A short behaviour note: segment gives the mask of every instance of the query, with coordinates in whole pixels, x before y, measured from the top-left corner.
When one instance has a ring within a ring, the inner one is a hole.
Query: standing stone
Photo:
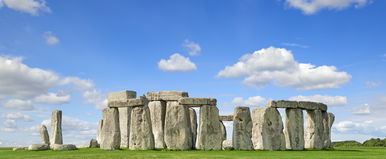
[[[52,112],[51,127],[51,136],[50,143],[53,144],[63,144],[62,131],[62,111],[60,110],[55,110]]]
[[[150,111],[151,122],[153,134],[154,136],[155,148],[159,149],[163,149],[165,148],[164,135],[165,114],[166,112],[166,103],[163,101],[150,101],[148,104]]]
[[[189,108],[190,120],[192,135],[192,145],[194,148],[196,144],[197,134],[197,116],[196,112],[193,108]]]
[[[292,150],[303,150],[304,148],[304,126],[303,111],[300,109],[287,108],[286,111],[286,115],[285,134],[286,144],[286,148]]]
[[[223,121],[220,120],[220,122],[221,128],[220,126],[221,130],[222,138],[223,141],[227,139],[227,135],[226,128],[223,122]]]
[[[252,136],[252,121],[249,107],[237,107],[234,109],[233,130],[233,134],[232,139],[233,143],[232,144],[234,149],[237,150],[253,150],[253,146],[251,138]]]
[[[167,103],[165,120],[164,139],[167,148],[173,150],[187,150],[192,149],[192,135],[190,123],[190,115],[188,107],[183,105],[179,105],[177,101],[171,101]]]
[[[155,148],[154,145],[154,137],[152,131],[151,118],[149,109],[147,105],[143,106],[135,107],[132,110],[131,115],[130,134],[130,138],[129,149],[132,150],[150,150]]]
[[[99,148],[99,145],[97,140],[95,139],[91,139],[89,144],[89,148]]]
[[[40,129],[40,133],[42,144],[50,144],[49,137],[48,133],[47,128],[45,125],[41,125]]]
[[[120,139],[119,118],[119,113],[117,108],[107,108],[103,109],[103,124],[101,133],[101,137],[100,148],[106,150],[112,150],[119,149],[120,147]]]
[[[202,105],[200,109],[200,117],[198,141],[197,145],[197,149],[206,150],[221,150],[222,148],[222,144],[223,138],[221,130],[221,125],[219,121],[219,111],[217,107],[208,105]]]
[[[324,133],[323,126],[323,120],[322,111],[320,110],[307,110],[306,121],[307,119],[307,125],[305,137],[305,148],[316,149],[322,149],[323,147],[323,131]]]
[[[328,115],[328,125],[329,129],[327,141],[327,148],[332,148],[333,146],[332,142],[331,141],[331,129],[334,122],[335,118],[334,114],[329,112]]]
[[[119,116],[119,125],[121,137],[120,146],[120,148],[128,148],[129,144],[130,130],[130,125],[131,113],[132,107],[120,107],[118,108]]]
[[[101,136],[103,124],[103,120],[100,120],[98,123],[97,135],[97,139],[98,143],[101,143]]]
[[[329,148],[330,140],[329,136],[330,138],[329,132],[330,134],[329,120],[328,113],[326,111],[322,111],[322,121],[323,131],[322,135],[323,145],[323,149],[328,148]]]
[[[252,140],[254,148],[254,149],[269,150],[285,150],[285,138],[283,132],[283,125],[282,120],[280,114],[276,108],[266,107],[264,108],[257,108],[252,111],[252,120],[253,124],[252,133]]]

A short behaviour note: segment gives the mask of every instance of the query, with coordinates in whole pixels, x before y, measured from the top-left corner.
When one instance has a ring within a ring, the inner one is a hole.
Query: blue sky
[[[139,96],[149,91],[176,90],[188,91],[191,97],[217,97],[220,114],[232,114],[235,105],[262,106],[270,99],[310,100],[328,103],[330,112],[335,113],[336,119],[333,130],[333,140],[355,140],[362,141],[371,137],[386,138],[386,94],[385,90],[386,78],[386,21],[384,21],[386,2],[379,0],[347,0],[339,1],[317,0],[227,0],[222,2],[201,0],[139,1],[85,1],[71,0],[61,1],[45,0],[0,0],[0,146],[26,145],[39,142],[38,130],[39,124],[48,124],[52,110],[59,109],[64,111],[64,143],[84,144],[96,136],[96,122],[101,118],[101,110],[105,105],[105,95],[109,92],[124,90],[135,90]]]

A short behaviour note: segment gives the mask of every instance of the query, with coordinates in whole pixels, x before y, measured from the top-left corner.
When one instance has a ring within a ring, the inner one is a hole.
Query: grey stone
[[[179,105],[177,101],[169,101],[171,102],[167,102],[166,111],[165,121],[164,138],[165,143],[167,148],[173,150],[187,150],[192,149],[192,135],[190,121],[190,115],[188,107],[183,105]]]
[[[199,107],[203,105],[207,105],[216,106],[217,100],[214,98],[192,98],[186,97],[182,97],[178,99],[179,104],[184,105],[188,105],[192,107]]]
[[[318,110],[327,111],[327,105],[326,105],[322,103],[306,101],[297,101],[279,100],[271,100],[273,101],[269,101],[266,106],[268,107],[277,108],[296,108],[308,110]]]
[[[304,125],[303,112],[301,109],[297,109],[287,108],[286,111],[286,115],[285,134],[286,144],[286,148],[292,150],[303,150],[304,148]]]
[[[117,108],[107,108],[103,109],[103,125],[101,133],[101,137],[100,148],[106,150],[112,150],[119,149],[120,147],[120,139],[119,118],[119,113]]]
[[[236,150],[253,150],[253,146],[251,138],[252,136],[252,121],[249,107],[235,107],[234,111],[233,128],[233,134],[232,138],[233,144],[233,148]]]
[[[28,147],[15,147],[11,150],[15,151],[24,150],[28,150]]]
[[[327,105],[326,105],[322,103],[313,102],[303,101],[299,101],[299,103],[298,108],[308,110],[316,110],[327,111]]]
[[[83,144],[78,146],[76,147],[78,148],[90,148],[90,144]]]
[[[52,112],[51,127],[51,136],[50,143],[53,144],[63,144],[62,131],[62,111],[60,110],[55,110]]]
[[[128,100],[124,103],[121,102],[120,104],[112,104],[108,106],[110,107],[132,107],[139,106],[148,105],[148,101],[146,97],[142,96],[141,96],[137,98],[127,99]]]
[[[131,91],[125,90],[126,91],[115,92],[109,93],[107,96],[108,102],[108,106],[111,107],[126,107],[128,103],[128,99],[135,98],[136,98],[136,93],[135,91]]]
[[[151,118],[149,109],[147,105],[140,107],[134,107],[132,110],[131,116],[130,133],[130,138],[129,149],[132,150],[150,150],[155,148],[154,141],[154,137],[152,131]]]
[[[220,115],[219,117],[221,121],[233,121],[233,115]]]
[[[215,106],[205,105],[200,108],[200,115],[199,132],[197,144],[197,149],[206,150],[221,150],[221,149],[223,138],[221,130],[221,124],[219,120],[219,111],[217,107]]]
[[[29,150],[37,151],[48,150],[50,149],[50,146],[47,144],[33,144],[29,146],[28,149]]]
[[[329,126],[328,136],[326,140],[327,140],[326,145],[327,148],[332,148],[333,146],[332,142],[331,141],[331,129],[333,124],[335,120],[335,117],[333,113],[328,112],[328,128]]]
[[[163,149],[165,148],[164,135],[165,113],[166,115],[166,103],[163,101],[153,101],[149,102],[148,106],[150,110],[151,124],[154,137],[155,147],[155,148],[159,149]]]
[[[53,144],[52,146],[51,144],[51,149],[57,151],[66,151],[73,150],[77,150],[77,147],[75,145],[71,144]]]
[[[330,139],[330,135],[329,118],[328,113],[326,111],[322,111],[322,124],[323,128],[322,139],[323,146],[322,148],[324,149],[329,148],[330,143],[331,143]]]
[[[120,107],[118,108],[119,116],[119,127],[121,136],[120,147],[121,148],[128,148],[129,144],[130,131],[130,127],[131,115],[132,107]]]
[[[190,120],[191,129],[192,133],[192,145],[194,148],[196,144],[197,134],[197,116],[196,112],[193,108],[189,108]]]
[[[100,146],[97,140],[95,139],[91,139],[90,141],[89,148],[99,148]]]
[[[222,150],[233,150],[232,141],[233,140],[224,140],[222,143]]]
[[[296,101],[280,100],[273,100],[269,101],[266,105],[267,107],[278,108],[297,108],[299,103]]]
[[[323,147],[323,132],[324,132],[322,111],[320,110],[308,110],[306,111],[307,116],[306,114],[307,125],[305,133],[305,148],[316,149],[322,149]]]
[[[168,101],[178,101],[179,98],[184,97],[188,97],[188,92],[176,91],[162,91],[158,92],[148,92],[147,94],[147,98],[151,101],[161,101],[159,100]]]
[[[101,143],[101,137],[103,124],[103,120],[101,120],[98,122],[97,135],[97,139],[98,143]]]
[[[227,138],[227,133],[226,128],[223,122],[223,121],[220,120],[220,125],[221,125],[220,129],[221,127],[222,140],[226,140]]]
[[[42,144],[50,144],[48,132],[47,127],[45,125],[41,125],[40,129],[40,133],[41,139]]]
[[[254,149],[269,150],[285,150],[285,138],[283,132],[283,125],[282,120],[280,114],[276,108],[266,107],[264,108],[257,108],[252,111],[252,119],[253,123],[252,134],[252,140],[254,148]]]

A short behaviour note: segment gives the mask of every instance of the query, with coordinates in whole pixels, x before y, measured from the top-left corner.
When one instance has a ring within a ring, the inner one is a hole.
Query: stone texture
[[[114,104],[108,106],[110,107],[131,107],[140,106],[147,105],[148,103],[148,101],[146,97],[142,96],[141,96],[137,98],[127,99],[127,101],[123,103],[124,102],[120,102],[120,104]]]
[[[119,116],[119,127],[121,136],[120,147],[121,148],[128,148],[129,144],[130,131],[130,127],[131,115],[132,107],[120,107],[118,108]]]
[[[220,125],[221,125],[220,129],[221,127],[222,140],[226,140],[227,138],[227,133],[226,128],[223,122],[223,121],[220,120]]]
[[[120,139],[119,118],[119,113],[117,108],[106,108],[104,109],[103,110],[103,125],[101,133],[101,137],[100,148],[103,149],[108,150],[112,150],[119,149],[120,147]]]
[[[51,144],[51,149],[57,151],[66,151],[73,150],[77,150],[77,147],[75,145],[71,144],[53,144],[52,146]]]
[[[322,103],[313,102],[303,101],[299,101],[299,103],[298,108],[308,110],[316,110],[327,111],[327,105],[326,105]]]
[[[308,110],[318,110],[327,111],[327,105],[326,105],[322,103],[313,102],[305,101],[297,101],[279,100],[271,100],[273,101],[269,101],[266,106],[268,107],[277,108],[296,108]]]
[[[99,148],[100,146],[97,140],[95,139],[91,139],[90,141],[89,148]]]
[[[329,120],[328,113],[326,111],[322,111],[322,124],[323,128],[322,139],[323,147],[321,148],[325,149],[330,147],[329,146],[330,142],[331,142],[329,136],[330,138],[329,133],[330,133]]]
[[[257,108],[252,111],[252,119],[253,123],[252,134],[252,140],[254,148],[254,149],[269,150],[285,150],[285,138],[283,132],[283,125],[282,120],[280,114],[276,108],[266,107],[264,108]]]
[[[24,150],[28,150],[28,147],[15,147],[11,150],[15,151]]]
[[[233,150],[232,141],[233,140],[224,140],[222,143],[222,150]]]
[[[98,143],[101,143],[101,137],[103,124],[103,120],[101,120],[98,122],[97,135],[97,139]]]
[[[152,131],[154,136],[155,148],[159,149],[163,149],[165,148],[164,135],[165,114],[166,112],[166,102],[162,101],[150,101],[148,104],[148,105],[150,112],[151,121]]]
[[[221,149],[223,138],[221,130],[221,124],[219,120],[219,111],[217,107],[215,106],[205,105],[200,108],[200,115],[199,132],[197,144],[197,149],[206,150],[221,150]]]
[[[305,133],[305,148],[316,149],[322,149],[323,147],[323,132],[324,132],[322,111],[320,110],[308,110],[306,111],[307,116],[306,114],[307,125]]]
[[[286,148],[292,150],[303,150],[304,148],[304,126],[303,111],[300,109],[287,108],[286,111],[286,115],[285,134],[286,144]]]
[[[233,148],[236,150],[253,150],[253,146],[251,138],[252,136],[252,121],[249,107],[235,107],[234,111],[233,128],[233,134],[232,138],[233,144]]]
[[[47,144],[33,144],[29,146],[28,149],[29,150],[39,151],[44,150],[49,150],[50,148],[51,147]]]
[[[178,101],[179,98],[184,97],[188,97],[188,92],[176,91],[162,91],[158,92],[148,92],[147,94],[147,98],[151,101],[161,101],[159,100],[166,101]]]
[[[167,148],[173,150],[187,150],[192,149],[192,135],[190,121],[190,115],[188,107],[183,105],[179,105],[177,101],[169,101],[171,102],[167,102],[166,111],[165,121],[164,138],[165,143]]]
[[[329,129],[326,143],[326,148],[333,148],[333,145],[331,141],[331,129],[333,124],[335,120],[335,117],[333,113],[328,112],[328,125]]]
[[[41,139],[42,144],[50,144],[49,137],[48,133],[47,128],[45,125],[41,125],[40,129],[40,133]]]
[[[51,127],[51,136],[50,143],[53,144],[63,144],[62,131],[62,111],[60,110],[55,110],[52,112]]]
[[[203,105],[208,105],[215,106],[217,102],[218,101],[214,98],[195,98],[183,97],[178,99],[179,104],[184,105],[188,105],[192,107],[199,107]]]
[[[132,110],[131,114],[130,135],[129,149],[132,150],[150,150],[155,148],[154,145],[154,137],[152,131],[151,118],[149,109],[147,105],[140,107],[134,107]]]
[[[192,135],[192,146],[195,148],[197,136],[197,116],[196,112],[193,108],[189,108],[190,120],[191,129]]]
[[[135,98],[136,98],[136,93],[135,91],[131,91],[125,90],[126,91],[115,92],[109,93],[107,96],[108,102],[108,106],[111,107],[126,107],[128,103],[128,99]]]
[[[233,121],[233,115],[220,115],[219,117],[221,121]]]

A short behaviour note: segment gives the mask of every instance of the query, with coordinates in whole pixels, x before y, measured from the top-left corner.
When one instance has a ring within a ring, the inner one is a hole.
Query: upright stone
[[[233,130],[233,134],[232,139],[233,143],[232,144],[234,149],[237,150],[253,150],[253,146],[251,138],[252,136],[252,121],[249,107],[237,107],[234,109]]]
[[[323,145],[323,149],[329,148],[330,140],[329,132],[330,134],[329,120],[328,113],[326,111],[322,111],[322,121],[323,131],[322,135]]]
[[[41,125],[40,129],[40,133],[42,144],[50,144],[49,137],[48,133],[47,128],[45,125]]]
[[[98,143],[101,143],[101,137],[103,124],[103,120],[101,120],[98,122],[97,135],[97,139]]]
[[[285,131],[286,147],[287,149],[296,150],[303,150],[304,148],[304,126],[303,111],[300,109],[287,108],[286,111],[286,118]]]
[[[169,101],[171,102],[167,102],[166,111],[165,121],[164,138],[165,143],[167,148],[173,150],[187,150],[192,149],[192,135],[190,123],[190,115],[188,107],[183,105],[179,105],[177,101]]]
[[[101,133],[101,137],[100,148],[103,149],[108,150],[112,150],[119,149],[120,147],[120,143],[121,139],[119,125],[119,113],[117,108],[107,108],[103,109],[103,124]]]
[[[283,132],[283,125],[282,120],[280,114],[276,108],[266,107],[262,108],[257,108],[252,111],[252,120],[253,124],[252,131],[252,140],[254,148],[254,149],[269,150],[285,150],[285,138]]]
[[[221,130],[221,125],[219,121],[219,111],[217,107],[208,105],[202,105],[200,109],[200,115],[199,132],[197,144],[197,149],[208,150],[221,150],[222,148],[222,144],[223,138]]]
[[[192,133],[192,145],[194,148],[196,144],[197,134],[197,116],[196,112],[193,108],[189,108],[190,120],[191,129]]]
[[[62,111],[60,110],[55,110],[52,112],[51,127],[51,136],[50,143],[53,144],[63,144],[62,131]]]
[[[323,123],[323,118],[322,111],[320,110],[307,110],[306,121],[307,119],[307,125],[305,137],[305,148],[316,149],[322,149],[324,144],[323,143],[323,134],[324,130]]]
[[[327,148],[332,148],[333,146],[331,140],[331,129],[334,122],[335,118],[334,114],[329,112],[328,115],[328,125],[329,129],[327,141]]]
[[[222,138],[223,141],[227,139],[227,135],[226,128],[223,122],[223,121],[220,120],[220,122],[221,128],[220,126],[221,130]]]
[[[154,145],[154,137],[152,131],[151,118],[149,109],[147,105],[144,106],[134,107],[131,112],[130,137],[129,149],[132,150],[150,150],[155,148]]]
[[[166,112],[166,103],[163,101],[150,101],[148,104],[148,106],[150,110],[151,124],[154,137],[155,147],[155,148],[159,149],[163,149],[165,148],[164,135],[165,114]]]
[[[118,108],[119,116],[119,125],[121,137],[120,146],[120,148],[128,148],[129,146],[130,129],[130,125],[131,113],[132,107],[120,107]]]

